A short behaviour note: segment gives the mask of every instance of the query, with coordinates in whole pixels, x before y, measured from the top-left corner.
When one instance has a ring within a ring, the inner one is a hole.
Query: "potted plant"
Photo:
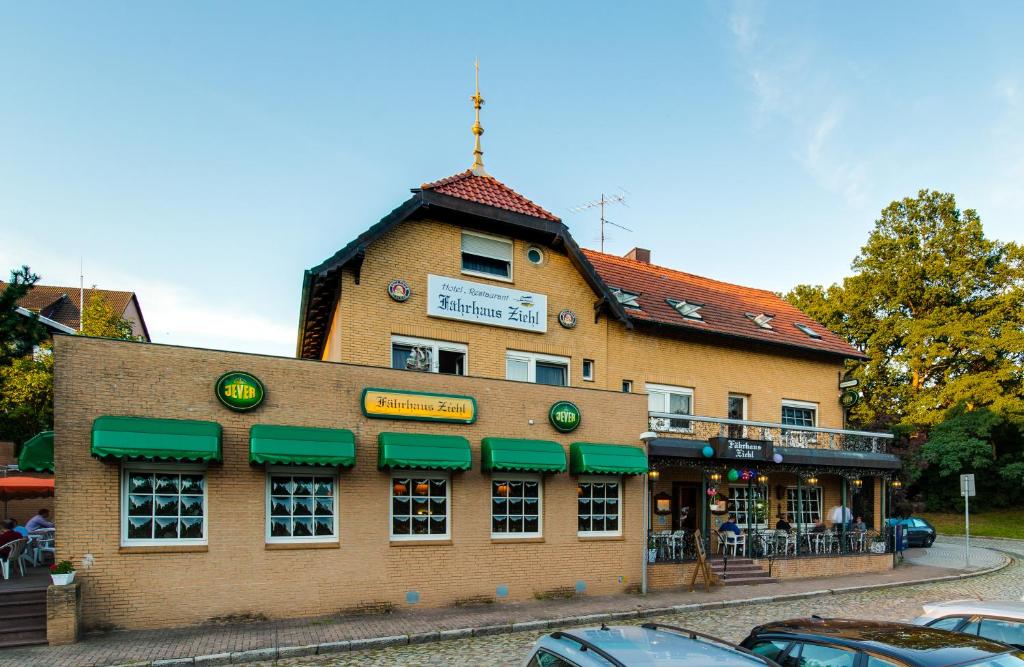
[[[872,537],[870,548],[871,553],[884,554],[886,550],[886,540],[883,534],[877,534]]]
[[[54,585],[68,585],[73,582],[76,572],[71,561],[65,560],[51,565],[51,577]]]

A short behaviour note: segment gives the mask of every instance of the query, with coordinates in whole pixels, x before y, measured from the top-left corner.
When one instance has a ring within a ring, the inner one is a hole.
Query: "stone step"
[[[724,580],[764,578],[768,578],[770,575],[764,571],[760,571],[752,572],[746,571],[744,572],[738,572],[716,573],[719,578]]]
[[[0,647],[7,647],[34,644],[45,644],[47,640],[46,617],[45,613],[41,615],[7,620],[0,624]]]
[[[751,585],[773,583],[778,583],[778,579],[770,577],[769,578],[766,572],[764,577],[751,577],[729,578],[721,579],[724,586]]]

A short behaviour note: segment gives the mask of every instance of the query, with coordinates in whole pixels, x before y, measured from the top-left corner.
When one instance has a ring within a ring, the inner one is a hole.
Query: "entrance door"
[[[733,394],[728,395],[728,406],[727,417],[731,419],[747,420],[747,398],[745,395]],[[746,437],[746,427],[739,425],[728,425],[728,437],[736,439],[741,439]]]
[[[699,487],[696,483],[673,482],[674,510],[672,520],[672,531],[681,530],[692,531],[698,528],[700,507],[698,502],[699,496]]]
[[[852,513],[854,517],[861,516],[869,529],[875,529],[874,520],[874,490],[875,478],[867,477],[863,479],[863,487],[854,493],[850,504]]]

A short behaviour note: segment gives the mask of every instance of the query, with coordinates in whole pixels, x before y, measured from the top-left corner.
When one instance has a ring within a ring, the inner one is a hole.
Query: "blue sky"
[[[155,341],[291,355],[294,351],[302,270],[324,259],[408,197],[408,188],[464,170],[471,163],[472,58],[481,58],[485,163],[490,173],[565,219],[582,246],[598,247],[597,213],[571,213],[570,208],[606,192],[628,191],[628,206],[609,210],[609,218],[635,231],[613,230],[605,250],[621,254],[635,245],[653,248],[654,262],[724,280],[776,290],[842,279],[882,207],[925,186],[955,193],[962,208],[977,208],[991,237],[1024,241],[1024,5],[1017,3],[674,3],[634,5],[630,3],[147,3],[5,3],[0,13],[0,270],[28,263],[50,284],[77,284],[81,256],[88,285],[137,291]]]

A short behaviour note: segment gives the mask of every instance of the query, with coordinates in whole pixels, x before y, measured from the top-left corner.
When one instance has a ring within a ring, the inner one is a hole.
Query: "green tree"
[[[0,440],[11,440],[19,445],[41,431],[51,429],[53,422],[53,357],[48,344],[43,346],[38,354],[24,356],[15,360],[8,366],[0,368]]]
[[[101,293],[94,292],[85,308],[82,314],[82,329],[81,334],[88,336],[132,340],[136,338],[133,333],[132,323],[117,313]]]
[[[23,266],[19,269],[12,270],[9,281],[0,293],[0,368],[8,366],[14,361],[32,352],[34,346],[47,339],[48,334],[44,326],[34,317],[29,317],[17,312],[18,303],[31,289],[40,277],[31,272],[28,266]]]

